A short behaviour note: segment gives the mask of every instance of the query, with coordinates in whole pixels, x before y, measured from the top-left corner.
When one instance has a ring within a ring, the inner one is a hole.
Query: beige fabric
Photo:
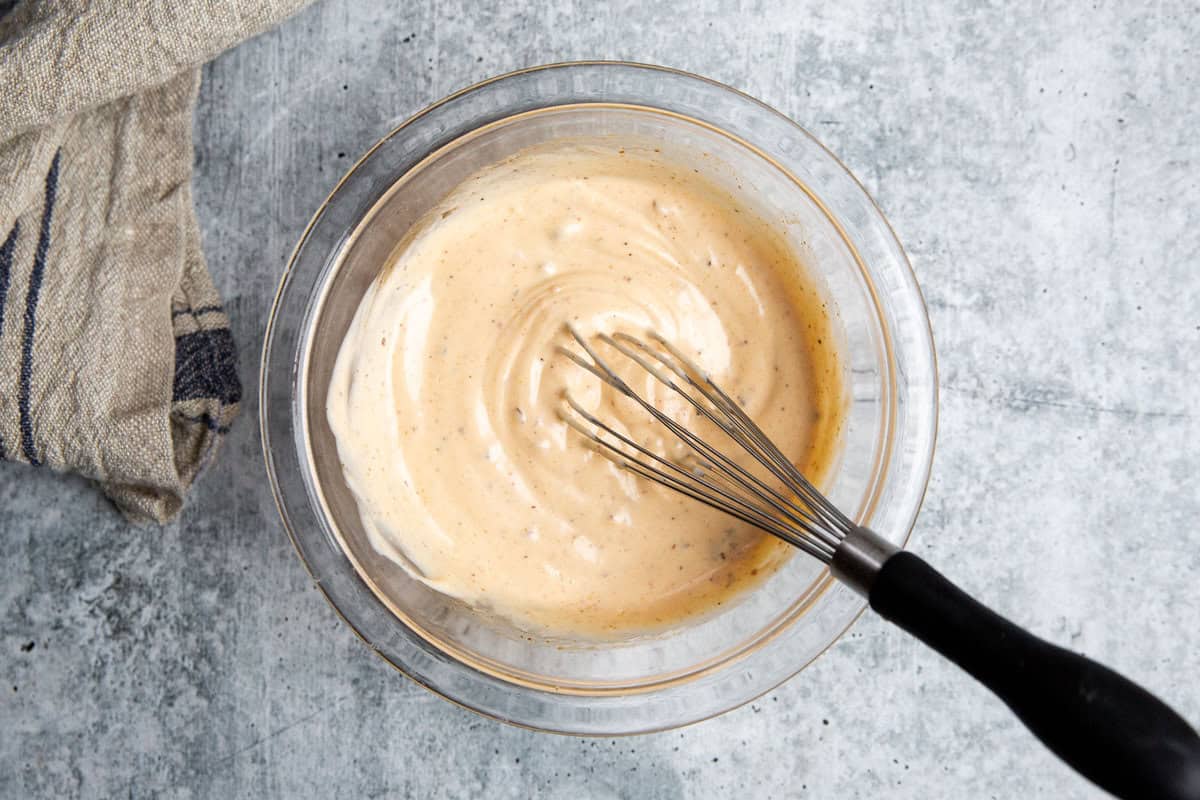
[[[136,0],[25,0],[0,21],[0,259],[0,456],[91,476],[131,519],[165,521],[179,511],[187,488],[214,452],[237,411],[241,393],[227,320],[204,264],[190,192],[192,111],[199,82],[198,64],[242,39],[259,32],[303,5],[303,0],[242,3],[231,0],[140,2]]]

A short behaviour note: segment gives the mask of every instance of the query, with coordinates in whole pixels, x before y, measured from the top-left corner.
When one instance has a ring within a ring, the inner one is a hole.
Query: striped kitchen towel
[[[190,190],[192,113],[200,78],[198,65],[227,47],[265,29],[302,5],[302,0],[239,2],[235,0],[27,0],[0,4],[0,214],[0,458],[82,474],[98,481],[112,500],[134,521],[166,521],[180,510],[186,490],[214,453],[237,413],[242,394],[228,321],[202,256]]]

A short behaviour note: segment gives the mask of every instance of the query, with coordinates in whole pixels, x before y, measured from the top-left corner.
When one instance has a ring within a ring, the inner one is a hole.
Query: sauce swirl
[[[555,352],[568,321],[584,334],[657,331],[691,356],[729,392],[805,472],[819,481],[832,465],[845,403],[828,314],[804,264],[772,226],[694,170],[642,150],[573,142],[527,151],[471,177],[412,229],[363,298],[339,351],[328,397],[327,414],[346,478],[373,546],[439,590],[538,629],[588,635],[657,630],[711,610],[761,581],[790,554],[786,545],[712,509],[637,478],[586,446],[559,418],[563,392],[658,453],[678,447],[634,405]],[[629,374],[652,401],[687,426],[696,413],[648,376]]]

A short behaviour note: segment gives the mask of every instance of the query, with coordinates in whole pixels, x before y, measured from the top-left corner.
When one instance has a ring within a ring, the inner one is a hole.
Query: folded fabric
[[[275,0],[253,3],[230,0],[25,0],[0,17],[0,253],[0,458],[79,473],[95,480],[133,521],[165,521],[178,512],[189,486],[214,453],[236,414],[241,397],[235,350],[223,308],[204,263],[190,190],[192,113],[200,80],[198,65],[241,40],[262,31],[304,5],[307,0]]]

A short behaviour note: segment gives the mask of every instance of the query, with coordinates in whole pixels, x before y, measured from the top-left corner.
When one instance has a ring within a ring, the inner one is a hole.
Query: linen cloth
[[[266,29],[304,5],[308,0],[169,0],[31,0],[0,2],[0,282],[0,458],[93,477],[130,520],[164,522],[179,512],[189,486],[214,454],[238,411],[242,393],[228,320],[205,264],[191,196],[192,116],[203,62],[240,41]]]

